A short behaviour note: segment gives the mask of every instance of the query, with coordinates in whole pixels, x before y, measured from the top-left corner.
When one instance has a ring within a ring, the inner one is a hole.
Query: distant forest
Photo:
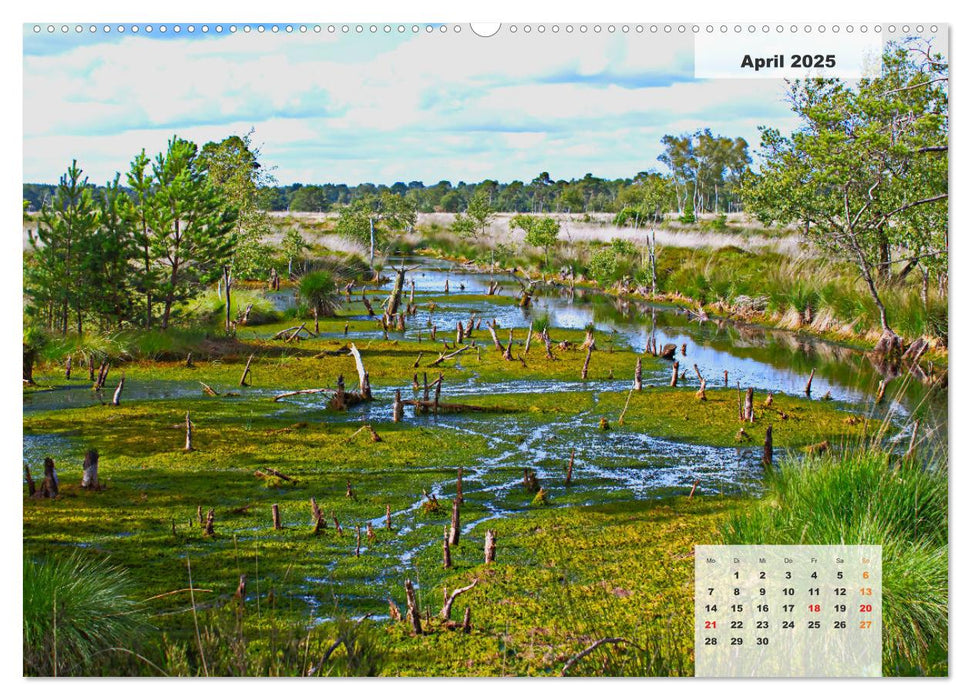
[[[491,179],[471,183],[442,181],[429,185],[419,181],[399,182],[390,185],[360,184],[311,184],[269,185],[260,187],[260,206],[267,211],[326,212],[387,191],[402,196],[419,212],[464,212],[474,194],[485,194],[493,210],[511,212],[616,212],[624,207],[622,191],[647,177],[647,172],[637,173],[628,178],[604,179],[589,173],[578,179],[553,179],[549,172],[542,172],[528,182],[516,180],[506,183]],[[665,150],[657,159],[667,168],[666,176],[676,191],[679,211],[683,208],[690,191],[696,212],[715,211],[728,212],[741,210],[740,182],[751,162],[746,140],[713,135],[708,129],[691,134],[663,137],[662,142]],[[23,185],[23,195],[28,211],[38,211],[53,195],[55,185],[27,183]],[[93,186],[97,195],[100,187]]]

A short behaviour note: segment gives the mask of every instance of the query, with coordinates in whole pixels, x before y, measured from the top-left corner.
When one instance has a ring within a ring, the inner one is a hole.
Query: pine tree
[[[218,277],[224,265],[232,259],[235,243],[236,210],[230,206],[209,179],[205,167],[198,161],[196,144],[173,136],[165,155],[159,154],[152,168],[156,181],[155,204],[152,208],[150,221],[152,255],[165,272],[165,277],[158,286],[163,304],[162,328],[168,328],[174,303],[187,299],[196,290]]]

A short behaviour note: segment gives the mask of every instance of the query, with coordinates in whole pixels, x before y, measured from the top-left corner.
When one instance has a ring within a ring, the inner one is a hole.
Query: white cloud
[[[557,177],[581,176],[588,171],[614,178],[654,166],[662,134],[710,125],[717,132],[754,139],[758,123],[780,124],[789,114],[767,81],[727,81],[700,83],[690,80],[692,42],[685,36],[509,34],[483,39],[467,33],[405,36],[323,34],[238,34],[207,38],[148,39],[139,35],[78,46],[68,51],[25,55],[24,120],[24,177],[32,181],[54,181],[75,156],[96,181],[106,180],[142,148],[155,154],[173,133],[201,142],[255,129],[266,163],[276,166],[280,182],[367,181],[528,178],[545,169]]]

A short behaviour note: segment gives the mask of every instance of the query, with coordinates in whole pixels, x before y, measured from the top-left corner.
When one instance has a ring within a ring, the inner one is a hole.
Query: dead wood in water
[[[707,401],[706,390],[706,379],[702,378],[699,390],[696,393],[696,398],[701,401]]]
[[[113,395],[112,401],[112,405],[116,406],[120,406],[120,400],[124,386],[125,382],[125,376],[122,372],[122,376],[119,382]]]
[[[884,399],[886,391],[886,380],[881,379],[878,386],[875,399],[875,403],[878,404],[882,403]]]
[[[464,503],[462,483],[463,469],[460,465],[457,472],[456,489],[456,499],[460,505],[461,504]]]
[[[728,370],[724,370],[724,384],[725,388],[727,388],[729,384],[728,385],[729,379],[729,375]]]
[[[282,525],[279,508],[278,504],[274,503],[271,508],[272,514],[273,528],[276,530],[283,530]]]
[[[403,417],[403,407],[400,389],[396,389],[392,409],[392,418],[393,422],[397,423],[401,421]]]
[[[815,368],[813,368],[806,384],[804,392],[807,397],[811,397],[812,385],[815,373]]]
[[[271,337],[271,340],[276,340],[281,338],[293,332],[293,331],[297,331],[303,328],[305,324],[300,325],[287,328],[280,331]]]
[[[372,399],[371,389],[369,379],[369,375],[365,370],[362,358],[354,343],[351,343],[349,352],[354,359],[359,379],[359,386],[360,394],[363,400],[368,401]]]
[[[763,447],[762,464],[764,468],[772,467],[773,461],[772,425],[769,425],[766,429],[765,439]]]
[[[676,387],[677,385],[679,369],[679,362],[674,360],[673,367],[672,376],[670,382],[670,387]]]
[[[306,389],[287,392],[278,395],[273,398],[274,402],[277,402],[285,398],[300,395],[314,394],[328,392],[334,392],[334,389],[326,388],[317,388],[313,389]]]
[[[663,359],[673,360],[675,356],[677,350],[677,346],[669,343],[664,346],[659,355]]]
[[[385,524],[388,531],[392,530],[391,515],[391,511],[390,504],[386,504]]]
[[[642,363],[641,358],[638,358],[636,362],[635,368],[634,379],[633,387],[635,391],[642,391]]]
[[[514,345],[513,336],[513,331],[510,327],[509,332],[508,342],[505,350],[503,354],[504,359],[508,361],[512,361],[514,359],[512,353],[513,343]]]
[[[506,354],[506,349],[499,340],[496,331],[496,324],[494,319],[492,323],[487,323],[487,327],[489,331],[493,341],[495,347],[505,358]]]
[[[214,536],[214,509],[209,507],[204,527],[204,534],[207,536]]]
[[[312,496],[310,501],[312,520],[314,522],[318,521],[323,518],[323,514],[318,505],[316,501],[315,497]]]
[[[220,394],[211,387],[205,383],[200,381],[200,384],[204,393],[209,396],[218,397]]]
[[[575,455],[575,448],[571,448],[571,452],[569,461],[566,472],[565,486],[572,486],[572,481],[573,471]]]
[[[440,402],[436,405],[433,401],[425,400],[403,400],[401,404],[406,405],[414,406],[418,412],[425,412],[434,411],[439,413],[446,412],[467,412],[502,413],[513,412],[517,409],[494,406],[482,406],[454,403],[448,403]]]
[[[693,496],[700,482],[700,478],[697,478],[693,483],[691,490],[688,497],[689,499],[693,498]]]

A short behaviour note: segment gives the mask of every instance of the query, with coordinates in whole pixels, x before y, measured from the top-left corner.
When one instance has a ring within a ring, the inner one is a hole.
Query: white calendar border
[[[226,5],[201,3],[196,0],[170,0],[150,6],[144,3],[73,2],[49,0],[43,3],[9,3],[3,10],[2,70],[4,94],[22,96],[21,43],[22,23],[37,21],[221,21],[269,19],[283,21],[489,21],[598,22],[783,21],[790,22],[955,21],[956,13],[945,7],[890,0],[849,3],[844,0],[815,0],[811,3],[726,5],[723,0],[697,0],[692,3],[647,3],[630,0],[601,0],[597,2],[497,0],[472,6],[449,0],[404,3],[390,0],[338,4],[296,0],[275,6],[243,0]],[[817,699],[820,694],[873,693],[869,680],[738,680],[692,679],[672,688],[653,685],[679,681],[626,679],[560,681],[555,688],[541,688],[528,679],[494,685],[495,681],[470,682],[461,680],[383,681],[368,682],[332,680],[324,687],[269,688],[263,684],[213,680],[219,686],[180,685],[177,691],[204,694],[228,690],[237,698],[262,698],[268,693],[355,693],[355,700],[461,692],[461,700],[493,699],[498,691],[510,700],[555,691],[558,700],[585,699],[608,688],[613,700],[623,697],[646,699],[652,694],[676,692],[679,699],[726,697],[784,693],[786,700]],[[39,699],[59,697],[76,686],[108,698],[138,693],[143,700],[168,697],[175,688],[163,681],[118,681],[90,679],[64,682],[26,681],[21,676],[21,506],[19,489],[2,488],[2,561],[14,570],[4,580],[3,636],[0,643],[2,679],[14,681],[13,692]],[[958,665],[959,651],[967,652],[967,602],[960,600],[951,606],[950,681],[936,681],[932,690],[936,697],[957,696],[958,680],[971,676],[971,671]],[[1,445],[20,451],[22,417],[15,387],[8,376],[3,389],[10,394],[0,405]],[[9,299],[21,293],[21,242],[18,236],[9,236],[7,254],[0,256],[0,298]],[[951,165],[952,184],[971,182],[971,135],[971,121],[960,122]],[[22,185],[21,172],[9,156],[2,171],[3,221],[12,222],[22,216],[17,198],[9,195]],[[8,156],[21,154],[22,110],[10,108],[0,113]],[[965,359],[951,364],[951,397],[971,395],[971,364]],[[953,274],[949,312],[971,308],[971,279]],[[932,689],[914,686],[912,680],[882,681],[877,692],[884,698],[907,698]],[[960,548],[952,547],[951,592],[969,578],[964,533]],[[967,354],[971,343],[971,324],[955,315],[951,335],[951,352]],[[952,114],[958,117],[971,113],[969,91],[962,83],[966,69],[954,72],[960,88],[952,91]],[[962,464],[971,452],[971,433],[955,431],[951,444],[952,464]],[[970,244],[957,235],[951,239],[954,270],[971,264]],[[950,50],[963,65],[962,42],[971,32],[963,24],[951,27]],[[960,231],[967,220],[967,198],[952,198],[952,231]],[[967,493],[967,476],[952,471],[951,502],[962,503]],[[0,367],[18,367],[14,337],[0,345]],[[951,512],[951,533],[967,532],[967,516],[960,507]],[[971,412],[954,401],[949,414],[950,426],[961,425]],[[0,305],[7,326],[19,324],[17,303]]]

